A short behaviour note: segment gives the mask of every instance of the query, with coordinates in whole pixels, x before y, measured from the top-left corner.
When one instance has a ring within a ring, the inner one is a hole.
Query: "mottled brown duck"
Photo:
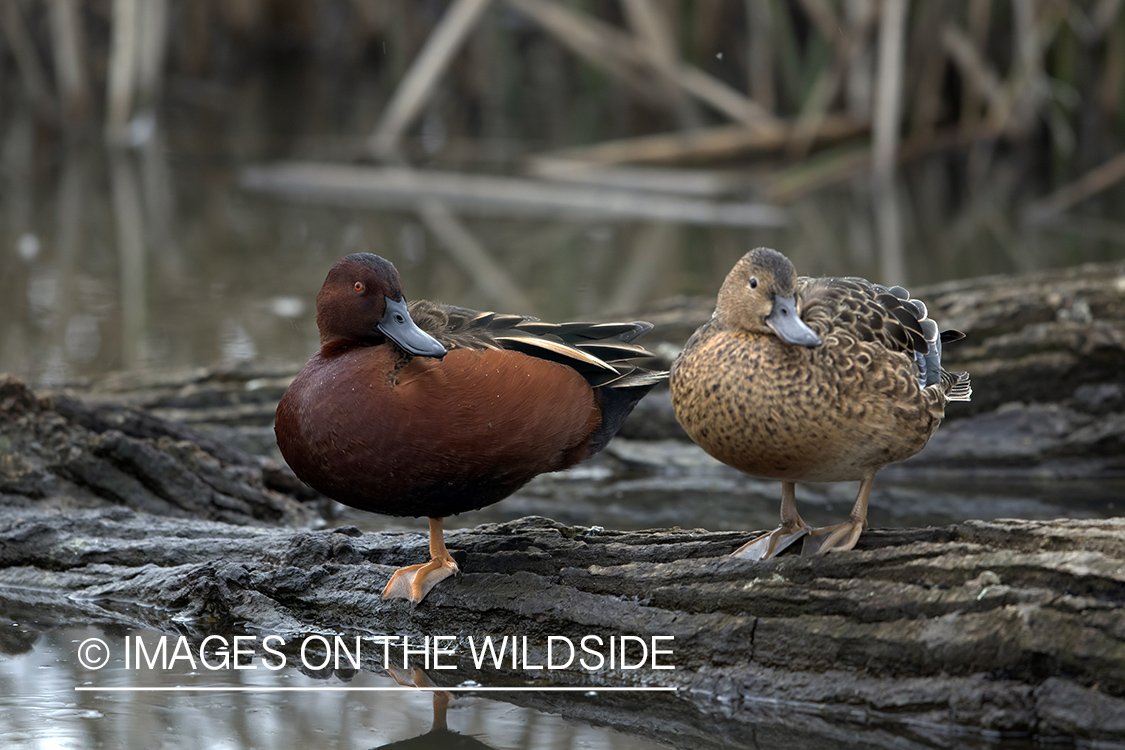
[[[384,514],[430,518],[430,561],[397,570],[384,589],[383,598],[405,598],[416,604],[437,584],[459,570],[443,541],[443,518],[498,502],[541,473],[563,470],[602,450],[642,396],[668,375],[629,364],[631,358],[652,356],[633,341],[653,328],[648,322],[552,324],[525,316],[481,312],[424,300],[407,304],[397,270],[388,260],[363,252],[343,258],[331,269],[316,300],[320,347],[284,393],[276,413],[275,433],[283,456],[299,478],[322,493],[354,508]]]
[[[750,475],[782,481],[781,523],[778,529],[748,542],[733,554],[754,559],[769,559],[801,539],[805,555],[852,549],[867,525],[868,499],[876,473],[886,465],[918,454],[936,430],[950,401],[969,401],[971,390],[968,373],[950,373],[941,367],[942,344],[964,337],[957,331],[940,332],[924,305],[901,287],[887,288],[860,278],[799,278],[790,260],[775,250],[760,247],[744,255],[725,278],[712,319],[695,332],[671,368],[670,387],[676,416],[691,438],[713,457]],[[848,521],[824,528],[810,529],[797,513],[795,483],[849,481],[860,480],[858,495]]]

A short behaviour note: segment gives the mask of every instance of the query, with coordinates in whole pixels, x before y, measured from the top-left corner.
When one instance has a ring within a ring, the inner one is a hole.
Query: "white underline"
[[[80,692],[240,692],[244,693],[259,692],[265,693],[272,692],[414,692],[419,691],[440,692],[675,692],[679,689],[675,687],[601,687],[555,686],[538,687],[530,686],[508,687],[439,687],[435,686],[415,687],[377,687],[347,686],[299,687],[293,686],[275,687],[232,686],[228,687],[214,686],[93,687],[89,686],[78,686],[73,689]]]

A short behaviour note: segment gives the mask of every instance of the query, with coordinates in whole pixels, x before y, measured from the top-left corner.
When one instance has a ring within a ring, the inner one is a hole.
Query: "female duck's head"
[[[766,248],[756,248],[743,256],[729,273],[719,291],[716,313],[720,323],[728,327],[766,335],[775,335],[788,344],[812,348],[821,345],[819,337],[801,320],[796,299],[797,274],[791,262],[779,252]]]

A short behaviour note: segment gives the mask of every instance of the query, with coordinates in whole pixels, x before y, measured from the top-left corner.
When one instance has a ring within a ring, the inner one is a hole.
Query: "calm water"
[[[433,693],[410,690],[387,692],[208,692],[145,692],[146,688],[199,686],[238,688],[401,687],[385,673],[359,672],[345,680],[335,676],[318,680],[290,667],[275,672],[254,661],[255,670],[193,670],[183,661],[167,671],[125,666],[123,631],[106,632],[96,628],[67,628],[38,633],[20,624],[5,621],[0,643],[16,654],[0,653],[0,739],[5,747],[77,749],[94,748],[229,748],[262,749],[305,747],[352,749],[397,746],[437,749],[455,747],[507,750],[555,749],[560,750],[631,750],[654,746],[648,740],[568,721],[544,712],[469,695],[454,698],[446,711],[435,705]],[[77,660],[78,648],[87,638],[101,638],[113,652],[110,662],[96,671],[84,669]],[[138,687],[138,692],[75,692],[76,687]],[[126,634],[156,645],[161,634],[132,628]],[[431,733],[443,716],[448,730]]]
[[[803,274],[859,275],[914,285],[977,275],[1063,266],[1122,257],[1125,244],[1103,236],[1080,236],[1083,227],[1099,234],[1097,223],[1023,229],[1014,213],[988,203],[937,207],[927,193],[926,164],[914,167],[920,177],[903,181],[901,207],[907,229],[896,259],[876,249],[873,207],[862,183],[841,185],[786,207],[792,224],[785,228],[722,227],[636,221],[515,219],[503,214],[464,216],[460,222],[486,253],[494,270],[465,261],[431,233],[417,211],[334,208],[275,199],[238,188],[238,167],[245,165],[180,149],[174,137],[158,134],[142,148],[110,158],[99,150],[56,151],[36,162],[33,131],[17,122],[0,133],[0,227],[0,369],[40,384],[55,384],[118,370],[305,360],[315,348],[314,298],[330,265],[344,254],[365,250],[383,255],[398,265],[409,297],[437,299],[471,307],[533,314],[548,319],[598,318],[635,312],[647,303],[680,294],[713,295],[730,267],[747,250],[762,243],[785,251]],[[935,163],[940,183],[953,192],[960,187]],[[1116,201],[1108,199],[1094,209],[1110,214]]]

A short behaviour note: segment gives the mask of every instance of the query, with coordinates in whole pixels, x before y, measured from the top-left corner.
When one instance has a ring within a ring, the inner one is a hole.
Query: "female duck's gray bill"
[[[408,312],[405,299],[396,302],[387,297],[385,314],[376,327],[381,332],[408,353],[418,356],[442,358],[447,352],[444,346],[434,338],[420,329],[414,322]]]
[[[821,340],[799,317],[794,297],[779,297],[775,297],[773,309],[766,319],[767,323],[784,342],[794,345],[811,348],[821,345]]]

